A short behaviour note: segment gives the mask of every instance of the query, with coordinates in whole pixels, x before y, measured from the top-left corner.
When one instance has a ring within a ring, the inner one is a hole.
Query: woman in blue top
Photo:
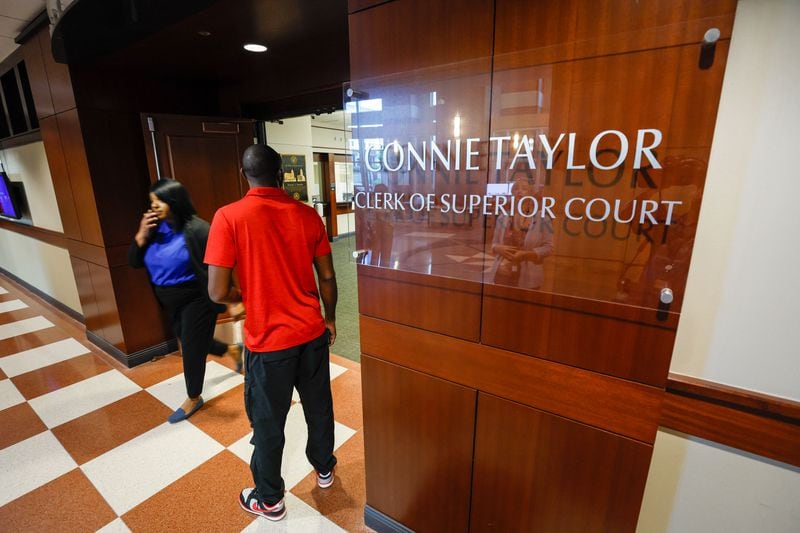
[[[188,398],[168,419],[171,424],[188,418],[203,406],[202,392],[207,353],[218,356],[228,355],[236,361],[238,372],[241,368],[241,346],[227,345],[213,338],[217,315],[225,310],[225,306],[211,302],[207,290],[208,283],[207,266],[203,262],[210,224],[198,217],[186,189],[177,180],[161,179],[150,188],[150,208],[142,217],[139,229],[129,250],[129,264],[135,268],[146,267],[159,302],[171,317],[175,333],[181,344],[184,374]]]

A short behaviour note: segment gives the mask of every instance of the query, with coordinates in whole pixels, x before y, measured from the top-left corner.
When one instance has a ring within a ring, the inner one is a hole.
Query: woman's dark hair
[[[184,226],[196,212],[187,190],[180,182],[170,179],[160,179],[150,187],[150,191],[156,195],[160,200],[169,205],[170,211],[173,216],[176,227],[175,231],[182,231]]]

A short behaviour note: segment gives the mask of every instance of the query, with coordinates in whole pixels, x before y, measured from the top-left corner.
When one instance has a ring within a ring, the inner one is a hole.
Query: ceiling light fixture
[[[256,53],[261,53],[267,51],[267,47],[263,45],[259,44],[250,43],[243,45],[243,48],[248,51]]]

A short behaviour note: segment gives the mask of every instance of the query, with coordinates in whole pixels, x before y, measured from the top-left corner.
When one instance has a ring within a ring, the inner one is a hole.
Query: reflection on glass
[[[491,250],[495,257],[488,278],[497,284],[537,290],[542,286],[544,275],[543,262],[551,253],[553,248],[551,219],[547,216],[543,217],[533,210],[533,202],[522,202],[512,215],[501,214],[497,217],[494,227]],[[530,184],[526,178],[520,178],[513,183],[512,194],[518,201],[528,196],[542,200],[542,186]]]
[[[359,261],[370,265],[546,293],[657,308],[659,291],[668,287],[677,295],[673,310],[680,308],[698,216],[710,146],[701,129],[693,130],[694,114],[703,114],[702,122],[713,123],[714,105],[680,100],[678,77],[683,76],[681,84],[700,87],[704,81],[693,74],[696,65],[676,46],[635,54],[568,57],[570,48],[543,48],[496,55],[491,63],[480,59],[407,73],[384,79],[352,80],[367,97],[346,102],[345,112],[352,113],[349,146],[353,152],[352,182],[356,216],[357,249],[364,251]],[[538,200],[537,213],[530,199],[515,210],[500,208],[526,196]],[[632,78],[654,81],[645,85],[630,82]]]

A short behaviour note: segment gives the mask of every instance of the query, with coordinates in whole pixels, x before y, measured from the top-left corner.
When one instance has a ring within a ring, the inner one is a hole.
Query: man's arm
[[[230,304],[242,301],[240,289],[232,284],[232,269],[224,267],[209,265],[208,270],[208,293],[211,300],[217,303],[223,303]]]
[[[320,293],[325,311],[325,321],[326,327],[330,333],[330,345],[334,344],[336,336],[335,317],[335,310],[338,298],[338,293],[332,256],[328,254],[314,258],[314,265],[316,269],[318,277]]]

